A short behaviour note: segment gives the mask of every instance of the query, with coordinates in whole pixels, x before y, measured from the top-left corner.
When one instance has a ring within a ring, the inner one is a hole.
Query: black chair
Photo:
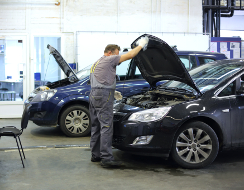
[[[17,145],[21,159],[23,167],[24,168],[25,168],[22,156],[23,153],[24,160],[25,159],[25,155],[23,149],[20,139],[20,135],[24,132],[22,131],[27,128],[29,117],[29,109],[31,106],[32,105],[27,105],[29,106],[26,106],[23,112],[21,122],[21,130],[18,129],[14,126],[7,126],[0,128],[0,137],[5,136],[10,136],[15,138],[16,140]],[[22,152],[22,154],[21,153],[20,148],[21,146]],[[20,144],[20,147],[19,145]]]

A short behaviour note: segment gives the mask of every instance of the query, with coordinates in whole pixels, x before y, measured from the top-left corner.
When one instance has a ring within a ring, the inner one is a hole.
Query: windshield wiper
[[[189,94],[194,94],[193,90],[180,88],[174,87],[159,87],[158,89],[160,90],[171,91],[179,93],[189,93],[187,94],[191,93]]]

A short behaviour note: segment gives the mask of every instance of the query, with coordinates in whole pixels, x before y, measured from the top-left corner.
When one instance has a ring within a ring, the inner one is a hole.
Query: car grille
[[[126,137],[120,136],[113,136],[113,144],[122,144],[125,138]]]

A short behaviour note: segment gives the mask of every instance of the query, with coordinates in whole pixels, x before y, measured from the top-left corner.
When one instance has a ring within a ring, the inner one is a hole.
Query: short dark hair
[[[105,49],[104,52],[104,53],[108,53],[109,51],[114,52],[117,48],[119,52],[120,50],[120,46],[119,46],[115,44],[108,44]]]

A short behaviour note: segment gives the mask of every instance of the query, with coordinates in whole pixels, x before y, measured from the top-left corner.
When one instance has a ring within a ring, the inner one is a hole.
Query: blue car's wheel
[[[78,105],[72,105],[63,111],[60,117],[60,121],[59,123],[60,127],[64,134],[70,137],[80,137],[87,136],[89,133],[90,135],[91,128],[90,124],[91,124],[89,111],[86,107]]]

